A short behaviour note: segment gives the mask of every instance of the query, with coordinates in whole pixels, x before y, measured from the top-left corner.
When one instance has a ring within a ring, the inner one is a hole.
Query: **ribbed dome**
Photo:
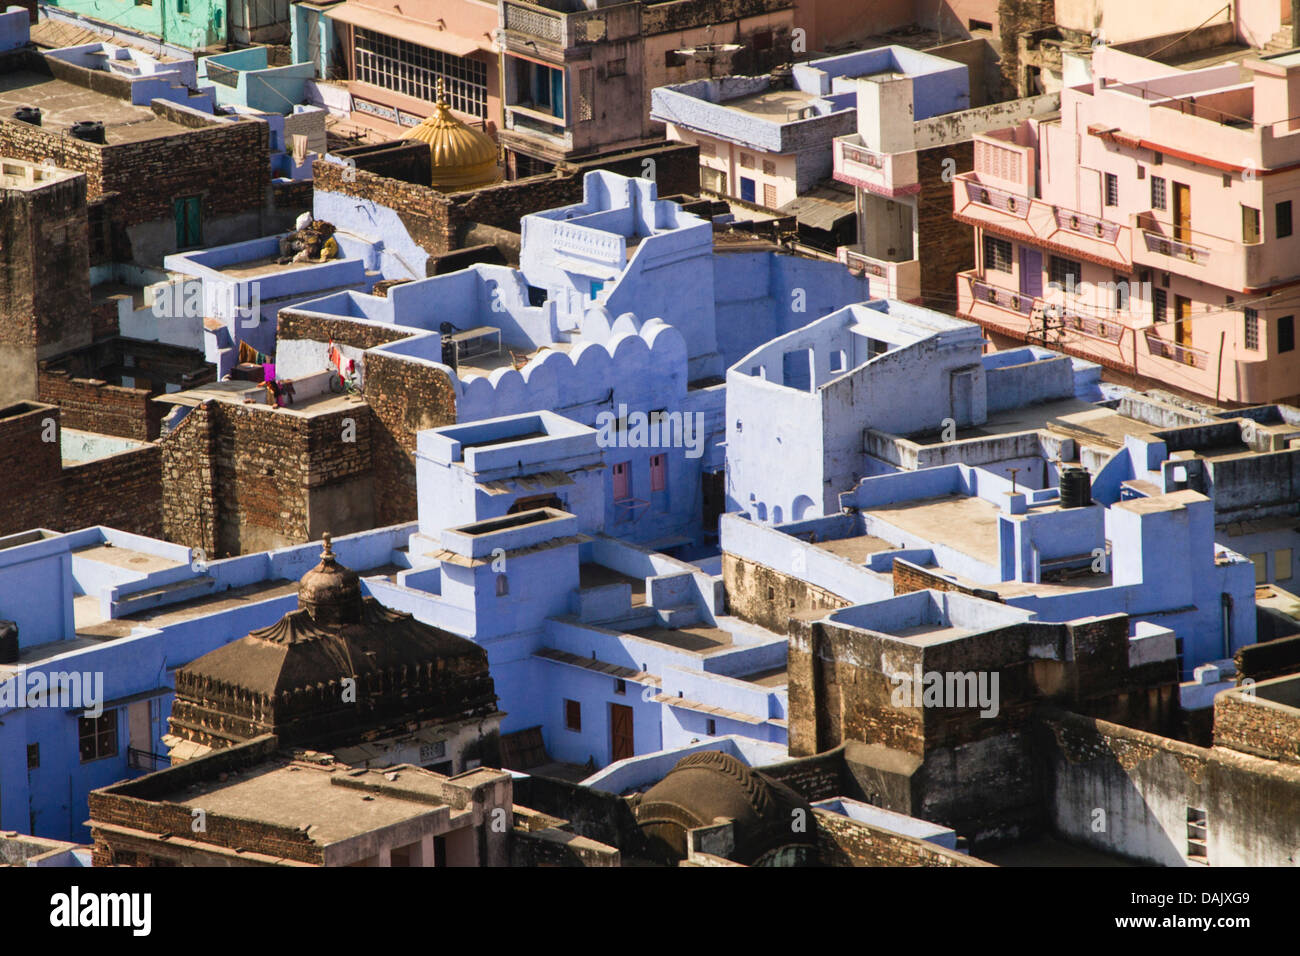
[[[362,597],[359,574],[337,562],[331,546],[331,537],[328,533],[323,536],[323,549],[320,562],[299,580],[299,608],[306,611],[316,623],[325,624],[356,623],[361,619]]]
[[[441,189],[464,189],[490,184],[501,179],[497,164],[497,146],[487,134],[468,126],[453,116],[440,79],[437,88],[437,100],[434,112],[403,137],[427,143],[432,153],[432,186]]]

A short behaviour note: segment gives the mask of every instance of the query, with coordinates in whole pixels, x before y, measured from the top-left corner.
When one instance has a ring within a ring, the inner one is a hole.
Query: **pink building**
[[[1300,353],[1296,348],[1296,318],[1300,313],[1300,236],[1296,231],[1300,202],[1300,52],[1185,72],[1102,46],[1092,52],[1090,80],[1065,84],[1058,120],[1031,119],[1011,128],[975,137],[974,170],[955,177],[954,218],[975,228],[977,267],[958,276],[959,314],[1015,339],[1039,342],[1181,390],[1231,403],[1295,402],[1300,396]]]

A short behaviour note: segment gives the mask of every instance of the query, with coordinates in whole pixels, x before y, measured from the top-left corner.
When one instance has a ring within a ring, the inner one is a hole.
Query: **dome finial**
[[[435,102],[442,107],[449,107],[449,103],[446,94],[444,80],[442,76],[436,77],[436,89]]]
[[[332,536],[329,532],[325,532],[322,537],[323,549],[321,555],[322,561],[327,560],[332,560],[334,557],[334,553],[332,550]]]

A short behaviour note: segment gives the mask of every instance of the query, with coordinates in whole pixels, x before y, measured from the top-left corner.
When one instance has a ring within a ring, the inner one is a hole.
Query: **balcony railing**
[[[1161,337],[1152,329],[1146,329],[1145,336],[1149,353],[1154,356],[1177,362],[1203,370],[1208,368],[1208,353],[1202,350],[1169,341]]]
[[[1114,243],[1121,229],[1118,223],[1055,206],[1054,211],[1057,227],[1085,236]]]
[[[1021,196],[1004,189],[966,180],[965,183],[968,199],[973,202],[1023,218],[1028,216],[1031,200],[1025,196]]]
[[[170,764],[170,757],[148,751],[128,747],[128,765],[130,769],[152,772],[161,766],[165,767]]]
[[[515,32],[557,44],[562,43],[564,34],[562,17],[530,6],[525,6],[512,3],[505,3],[504,8],[506,30]]]
[[[851,270],[860,270],[870,276],[882,278],[887,278],[889,274],[888,268],[884,262],[849,250],[846,254],[847,262]]]
[[[976,301],[993,305],[1019,314],[1023,316],[1028,316],[1033,312],[1038,300],[1030,296],[997,287],[973,278],[971,284],[973,295]]]
[[[841,146],[844,158],[849,161],[871,168],[880,169],[884,168],[884,157],[879,154],[850,145],[846,143]]]
[[[1207,264],[1210,257],[1210,249],[1163,236],[1157,233],[1143,229],[1143,235],[1147,251],[1184,260],[1196,264]]]
[[[1101,319],[1066,313],[1061,318],[1063,327],[1096,338],[1115,343],[1119,342],[1127,326],[1117,319]]]

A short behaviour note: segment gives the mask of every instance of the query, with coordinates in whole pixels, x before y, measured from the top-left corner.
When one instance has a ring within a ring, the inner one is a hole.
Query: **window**
[[[700,156],[705,157],[716,157],[716,147],[714,143],[710,142],[701,141],[697,143]]]
[[[1126,276],[1115,275],[1114,280],[1114,308],[1117,312],[1126,310],[1129,306],[1130,294],[1130,284]]]
[[[740,155],[739,164],[741,168],[750,169],[755,168],[755,161],[753,155],[742,151]]]
[[[650,457],[650,479],[652,492],[661,492],[666,490],[666,455],[661,453]]]
[[[840,372],[845,369],[847,357],[845,350],[832,350],[829,357],[829,367],[831,372]]]
[[[1249,554],[1249,557],[1254,566],[1256,584],[1262,584],[1267,583],[1267,552]]]
[[[727,195],[727,174],[723,171],[705,167],[701,167],[701,188],[719,195]]]
[[[771,184],[764,184],[763,188],[764,204],[768,209],[775,209],[777,206],[777,194],[776,187]]]
[[[35,743],[27,745],[27,769],[38,769],[40,766],[40,752],[38,743]]]
[[[615,686],[614,693],[618,695],[625,695],[627,690],[626,679],[618,678],[615,682]]]
[[[1293,553],[1291,548],[1279,549],[1275,554],[1274,567],[1275,573],[1273,578],[1277,581],[1291,580],[1293,573]]]
[[[1286,316],[1279,319],[1277,325],[1277,352],[1282,353],[1292,351],[1295,346],[1294,316]]]
[[[986,269],[1008,273],[1012,272],[1012,246],[1009,241],[985,234],[984,239],[984,256]]]
[[[189,0],[177,0],[177,13],[184,15],[188,15],[189,11]]]
[[[1188,807],[1186,816],[1187,844],[1187,857],[1189,861],[1208,864],[1208,823],[1207,814],[1204,809]]]
[[[754,33],[752,36],[753,47],[755,51],[764,51],[769,50],[773,47],[774,37],[772,30],[765,30]]]
[[[620,58],[609,61],[607,65],[607,76],[610,77],[622,76],[626,75],[626,58]]]
[[[1258,243],[1260,239],[1260,211],[1242,204],[1242,243]]]
[[[968,26],[969,30],[974,31],[980,30],[992,32],[992,26],[991,22],[974,19],[968,19]]]
[[[766,159],[762,161],[762,171],[764,175],[772,176],[776,176],[776,165],[774,161]]]
[[[1105,206],[1118,206],[1118,178],[1115,174],[1109,173],[1105,173]]]
[[[665,66],[670,68],[683,66],[687,59],[686,55],[678,51],[670,50],[665,52]]]
[[[1243,330],[1243,341],[1245,349],[1259,350],[1259,327],[1258,310],[1248,307],[1244,309]]]
[[[1288,200],[1276,204],[1275,211],[1276,237],[1281,238],[1291,237],[1293,231],[1292,216],[1292,202]]]
[[[579,702],[573,700],[565,699],[564,703],[565,725],[566,729],[577,732],[580,732],[582,728],[581,719],[581,706]]]
[[[1155,288],[1152,293],[1152,314],[1153,322],[1159,323],[1167,321],[1167,300],[1168,294],[1166,290],[1162,288]]]
[[[1153,209],[1161,210],[1165,210],[1167,206],[1166,179],[1153,176],[1150,180],[1151,198],[1151,205]]]
[[[1082,268],[1080,262],[1053,255],[1049,259],[1049,282],[1071,292],[1081,281]]]
[[[482,119],[487,118],[487,66],[485,62],[457,56],[358,27],[355,31],[355,59],[357,80],[430,102],[435,102],[437,78],[443,79],[446,95],[453,110]]]
[[[716,735],[716,722],[714,718],[708,718],[706,722],[706,734],[710,736]]]
[[[503,573],[498,573],[496,579],[495,590],[498,597],[508,596],[509,592],[508,577]]]
[[[98,718],[78,717],[78,733],[80,758],[83,763],[117,755],[118,750],[117,729],[117,709],[104,711]]]

